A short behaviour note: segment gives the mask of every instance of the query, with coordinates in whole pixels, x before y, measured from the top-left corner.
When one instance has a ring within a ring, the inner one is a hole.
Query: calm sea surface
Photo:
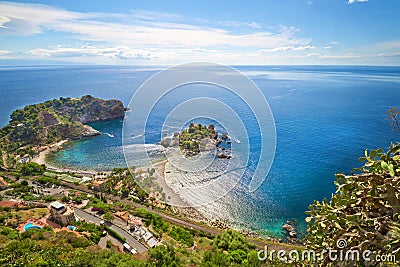
[[[210,212],[232,222],[237,226],[265,233],[280,234],[280,228],[286,220],[297,220],[300,228],[304,229],[304,212],[314,199],[329,198],[334,191],[333,181],[335,172],[348,172],[360,165],[358,158],[363,155],[365,148],[387,148],[391,142],[399,142],[400,134],[393,131],[385,119],[385,112],[391,107],[400,105],[400,67],[299,66],[293,67],[271,67],[248,66],[238,68],[258,85],[268,101],[276,123],[277,137],[276,155],[271,170],[263,184],[256,192],[251,194],[239,188],[231,193],[225,200],[221,200],[210,207]],[[4,125],[8,122],[11,111],[26,105],[60,97],[78,97],[89,94],[106,99],[120,99],[127,105],[136,89],[147,79],[160,70],[150,67],[70,66],[53,66],[51,67],[0,67],[0,125]],[[55,164],[100,170],[107,170],[113,167],[126,165],[122,150],[122,120],[91,124],[104,135],[98,137],[77,141],[67,149],[59,153],[53,160]],[[189,92],[196,94],[196,89],[221,101],[230,101],[224,92],[201,87],[190,90],[183,90],[176,95],[166,96],[153,110],[146,143],[150,144],[159,142],[160,129],[152,129],[152,124],[155,128],[164,115],[180,101],[192,97]],[[247,107],[239,103],[235,106],[243,120],[247,131],[254,134],[249,140],[251,149],[255,154],[259,150],[260,138],[256,127]]]

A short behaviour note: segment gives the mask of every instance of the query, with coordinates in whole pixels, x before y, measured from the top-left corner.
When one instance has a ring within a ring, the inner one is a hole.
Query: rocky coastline
[[[196,156],[203,152],[210,152],[215,155],[221,159],[229,159],[233,156],[231,154],[232,150],[230,147],[230,141],[228,137],[225,133],[220,134],[215,130],[214,125],[204,126],[200,124],[196,124],[192,123],[188,128],[180,132],[175,132],[172,136],[166,137],[161,141],[161,145],[165,148],[174,147],[179,148],[184,157],[191,157]],[[219,146],[223,143],[228,144],[228,147],[223,147]]]

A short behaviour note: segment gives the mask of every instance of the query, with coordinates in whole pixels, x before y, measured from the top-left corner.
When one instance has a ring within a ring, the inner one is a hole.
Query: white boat
[[[108,133],[104,133],[107,135],[111,138],[114,138],[115,137],[114,134],[110,133],[112,134]]]

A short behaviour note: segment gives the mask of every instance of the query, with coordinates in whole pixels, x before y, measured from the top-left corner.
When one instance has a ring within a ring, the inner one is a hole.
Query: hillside
[[[51,100],[38,104],[29,105],[24,108],[14,111],[10,116],[11,119],[8,125],[0,129],[0,136],[4,150],[11,151],[26,145],[43,145],[48,144],[65,139],[77,139],[101,134],[86,124],[94,122],[111,120],[124,117],[124,110],[123,103],[118,100],[102,100],[88,95],[81,98],[63,98]]]

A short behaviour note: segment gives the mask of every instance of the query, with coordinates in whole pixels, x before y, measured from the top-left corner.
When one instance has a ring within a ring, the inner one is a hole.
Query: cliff
[[[40,145],[49,144],[64,139],[77,139],[101,134],[91,127],[85,124],[95,122],[112,120],[124,117],[125,110],[121,101],[117,100],[102,100],[88,95],[81,98],[62,98],[47,101],[43,103],[26,106],[25,108],[14,111],[11,115],[11,119],[8,125],[0,129],[0,138],[2,138],[2,144],[11,151],[19,147],[26,145]]]

